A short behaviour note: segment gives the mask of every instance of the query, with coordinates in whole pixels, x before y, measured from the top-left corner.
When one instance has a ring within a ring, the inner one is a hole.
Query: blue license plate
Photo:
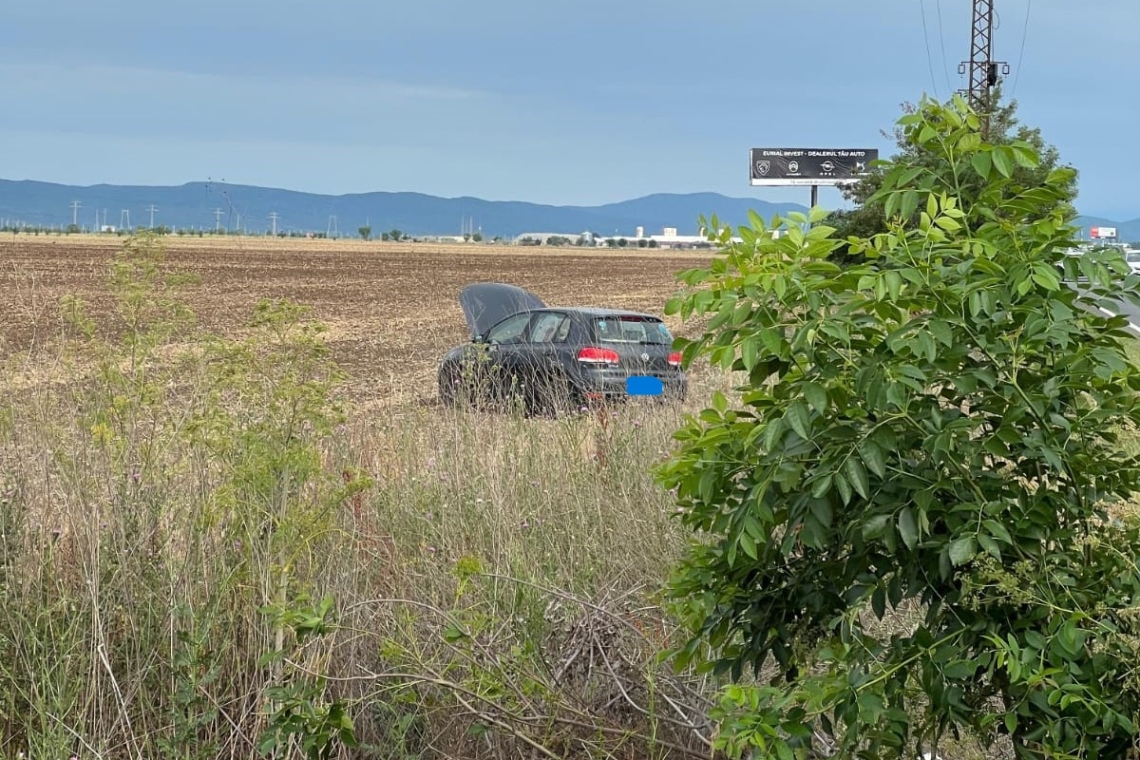
[[[626,390],[628,395],[633,396],[658,396],[663,395],[664,391],[663,382],[659,378],[651,376],[631,376],[626,379]]]

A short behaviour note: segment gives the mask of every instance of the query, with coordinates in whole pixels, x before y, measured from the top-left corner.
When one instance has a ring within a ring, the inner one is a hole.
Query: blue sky
[[[760,146],[891,147],[879,134],[898,117],[900,103],[964,86],[957,64],[968,55],[969,0],[748,0],[544,0],[380,0],[200,0],[178,3],[131,0],[9,0],[2,11],[0,57],[0,177],[82,184],[174,184],[209,179],[335,194],[384,190],[567,204],[605,203],[657,192],[715,191],[738,197],[807,201],[807,189],[749,188],[747,150]],[[1133,80],[1139,64],[1130,49],[1140,13],[1136,0],[1100,0],[1081,9],[1061,0],[995,0],[1000,19],[994,56],[1014,67],[1006,85],[1019,102],[1021,120],[1041,130],[1081,172],[1081,211],[1122,219],[1140,216],[1140,197],[1132,189],[1140,172],[1140,152],[1133,149],[1139,116]],[[823,205],[838,205],[838,195],[823,192]]]

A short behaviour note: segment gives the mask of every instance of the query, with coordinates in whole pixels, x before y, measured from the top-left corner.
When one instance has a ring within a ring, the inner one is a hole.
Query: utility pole
[[[77,219],[78,221],[78,210],[81,206],[81,203],[78,201],[73,201],[71,205],[73,212],[73,221],[72,225],[76,227],[78,226]]]
[[[275,236],[277,235],[277,223],[279,216],[278,212],[273,212],[268,216],[271,220],[272,224],[272,235]]]
[[[154,228],[154,214],[158,209],[153,203],[147,209],[150,213],[150,223],[149,227],[152,231]]]
[[[990,95],[993,87],[997,84],[1000,66],[1002,75],[1009,75],[1009,63],[993,61],[993,34],[994,0],[973,0],[973,12],[970,60],[959,64],[959,74],[969,74],[969,89],[961,92],[967,99],[971,107],[981,116],[983,123],[983,135],[989,135],[989,114],[992,104]]]

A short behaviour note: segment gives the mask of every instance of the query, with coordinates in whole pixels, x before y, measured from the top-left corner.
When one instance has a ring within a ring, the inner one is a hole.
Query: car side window
[[[491,328],[487,335],[487,342],[495,344],[512,344],[522,342],[525,331],[530,319],[530,313],[523,313],[509,317]]]
[[[569,328],[569,319],[566,314],[545,312],[537,315],[531,327],[529,339],[530,343],[547,343],[564,341]]]

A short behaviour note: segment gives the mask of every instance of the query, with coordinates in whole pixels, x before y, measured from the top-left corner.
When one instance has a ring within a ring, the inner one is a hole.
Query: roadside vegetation
[[[129,238],[107,273],[116,317],[96,323],[78,298],[63,300],[66,334],[36,349],[54,355],[56,383],[6,384],[0,443],[0,756],[168,758],[361,756],[390,758],[548,756],[704,757],[713,730],[706,717],[711,685],[705,678],[675,673],[657,659],[675,629],[653,597],[685,542],[668,492],[655,482],[650,467],[669,452],[679,409],[639,405],[548,420],[529,420],[516,413],[406,406],[378,419],[354,413],[317,323],[296,303],[267,300],[252,312],[240,337],[209,336],[197,327],[192,305],[199,284],[170,267],[159,238]],[[9,355],[7,377],[27,377],[23,365],[46,366],[42,356]]]
[[[160,236],[128,237],[107,271],[113,318],[93,318],[92,303],[63,298],[57,335],[45,325],[32,353],[5,353],[0,439],[0,756],[35,758],[514,758],[903,757],[930,750],[945,759],[1119,757],[1131,746],[1140,703],[1137,657],[1140,531],[1131,503],[1139,484],[1140,376],[1123,323],[1082,307],[1055,264],[1105,297],[1137,283],[1109,253],[1064,261],[1073,175],[1062,167],[1039,177],[1031,143],[986,144],[963,104],[922,103],[900,123],[907,159],[885,169],[868,204],[882,208],[885,231],[844,240],[816,214],[729,228],[712,218],[714,263],[686,271],[668,312],[681,316],[692,398],[687,408],[636,403],[551,419],[405,404],[367,415],[354,408],[320,322],[291,300],[263,300],[237,330],[213,336],[199,326],[193,306],[202,284],[167,262]]]
[[[735,681],[717,710],[725,728],[718,742],[730,753],[786,758],[815,754],[884,759],[944,752],[945,742],[965,734],[1022,758],[1120,758],[1135,749],[1140,702],[1137,672],[1140,527],[1131,505],[1140,487],[1140,459],[1122,437],[1135,438],[1140,418],[1140,376],[1126,319],[1101,312],[1121,300],[1139,302],[1138,283],[1117,250],[1070,257],[1073,171],[1062,167],[1035,177],[1040,158],[1030,142],[985,143],[978,117],[959,97],[947,105],[925,100],[900,122],[905,158],[886,166],[869,204],[882,207],[885,231],[844,241],[822,224],[774,240],[760,218],[741,231],[741,245],[716,221],[725,257],[682,275],[692,290],[671,302],[669,310],[711,317],[710,330],[684,347],[687,362],[700,357],[750,373],[741,404],[721,399],[681,431],[682,450],[663,471],[665,483],[677,489],[686,524],[710,540],[690,547],[670,587],[691,632],[678,661],[706,663]],[[830,258],[845,241],[849,262],[842,267]]]

